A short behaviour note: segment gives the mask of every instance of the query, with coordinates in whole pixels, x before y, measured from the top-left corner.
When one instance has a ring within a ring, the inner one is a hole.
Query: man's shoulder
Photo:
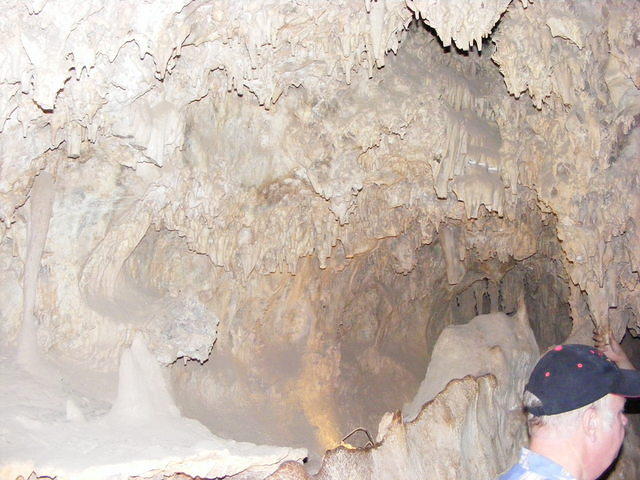
[[[498,476],[496,480],[576,480],[559,465],[543,456],[533,452],[523,447],[521,451],[519,462],[515,464],[512,468]]]
[[[551,477],[544,476],[538,473],[527,470],[523,468],[520,464],[515,464],[512,468],[505,472],[500,475],[496,480],[547,480]]]

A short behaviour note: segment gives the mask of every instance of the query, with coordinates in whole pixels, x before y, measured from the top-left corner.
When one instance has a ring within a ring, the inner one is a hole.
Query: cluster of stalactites
[[[588,294],[590,312],[597,325],[605,327],[610,323],[619,338],[640,304],[637,274],[640,255],[637,230],[639,206],[637,200],[638,116],[640,112],[640,64],[637,47],[639,4],[633,1],[609,2],[566,2],[538,1],[525,8],[513,2],[492,39],[496,47],[492,57],[499,67],[508,90],[517,98],[526,92],[539,114],[528,114],[518,133],[526,142],[519,155],[520,182],[532,186],[537,192],[542,208],[552,211],[558,218],[558,232],[566,258],[566,267],[573,283]]]
[[[7,41],[0,58],[0,144],[3,151],[11,153],[11,164],[3,173],[0,188],[0,219],[8,229],[16,207],[23,203],[31,179],[44,162],[40,157],[49,150],[61,148],[72,160],[85,156],[94,144],[115,143],[139,152],[139,160],[164,165],[185,142],[184,107],[212,92],[223,90],[254,94],[258,103],[269,109],[291,85],[324,88],[334,78],[350,83],[353,72],[365,67],[371,77],[375,69],[384,66],[387,52],[396,52],[415,13],[425,19],[448,43],[451,36],[461,45],[469,45],[468,36],[476,39],[488,34],[503,10],[505,1],[474,3],[453,9],[448,2],[406,2],[401,0],[304,2],[282,0],[238,2],[194,2],[179,0],[104,3],[97,0],[76,3],[62,0],[45,2],[11,2],[3,8],[4,21],[0,27]]]

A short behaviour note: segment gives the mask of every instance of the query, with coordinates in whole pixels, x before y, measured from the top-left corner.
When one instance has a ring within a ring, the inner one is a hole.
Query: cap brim
[[[618,371],[619,375],[618,380],[611,393],[617,394],[626,397],[640,397],[640,371],[621,369]]]

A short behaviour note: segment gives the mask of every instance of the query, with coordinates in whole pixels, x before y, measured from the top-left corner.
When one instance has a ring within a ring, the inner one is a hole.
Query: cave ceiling
[[[314,256],[322,269],[338,248],[347,259],[373,249],[381,238],[396,237],[400,272],[414,268],[416,248],[432,241],[442,223],[496,214],[518,232],[515,236],[495,236],[483,246],[469,245],[458,235],[450,241],[464,249],[476,247],[486,256],[525,258],[535,252],[531,216],[552,215],[562,244],[564,266],[572,283],[588,294],[590,313],[599,325],[613,320],[618,331],[638,317],[637,269],[640,262],[638,174],[637,163],[640,67],[638,51],[638,2],[475,1],[458,4],[442,1],[297,1],[198,2],[185,0],[148,3],[86,1],[70,9],[66,1],[9,2],[0,26],[5,38],[0,73],[0,172],[0,236],[14,240],[20,238],[20,207],[26,202],[36,174],[44,169],[55,177],[59,195],[53,215],[63,217],[51,242],[82,238],[73,260],[82,267],[72,274],[86,298],[112,295],[121,266],[150,227],[178,232],[193,252],[207,255],[214,264],[242,276],[283,271],[294,273],[301,257]]]

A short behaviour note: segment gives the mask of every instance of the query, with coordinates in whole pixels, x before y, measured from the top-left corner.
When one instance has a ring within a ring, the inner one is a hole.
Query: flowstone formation
[[[1,405],[0,466],[15,475],[78,475],[101,465],[119,465],[110,475],[260,478],[284,474],[277,464],[308,455],[307,472],[288,462],[291,473],[332,478],[353,468],[353,479],[393,474],[392,456],[405,477],[462,478],[462,463],[471,477],[490,478],[512,460],[524,437],[516,404],[527,369],[540,349],[565,340],[589,343],[594,329],[612,329],[616,339],[640,334],[640,172],[640,3],[632,0],[411,0],[171,0],[127,1],[9,0],[0,19],[0,265],[0,347],[7,374]],[[85,466],[40,460],[28,454],[39,435],[58,436],[61,450],[77,451],[73,438],[90,438],[97,422],[105,422],[128,409],[170,413],[172,425],[203,438],[199,467],[181,471],[195,452],[177,448],[186,437],[176,433],[176,456],[167,462],[170,437],[152,453],[105,463],[97,453],[84,456]],[[118,391],[125,375],[134,386],[150,374],[120,366],[139,351],[166,401],[160,406],[137,394],[124,401]],[[507,444],[473,458],[437,446],[490,439],[497,428]],[[633,478],[639,462],[636,450],[628,447],[610,478]],[[442,344],[475,349],[480,364],[470,368],[450,357],[456,350]],[[225,444],[235,460],[233,468],[211,461]],[[344,437],[360,427],[376,442]],[[442,421],[441,437],[424,430],[430,422]],[[417,458],[439,458],[410,470]],[[396,413],[409,404],[413,421]],[[26,439],[17,454],[12,438]],[[387,453],[402,444],[403,456]],[[443,414],[457,412],[448,425]]]
[[[512,317],[497,313],[477,316],[466,325],[451,325],[444,330],[435,344],[432,360],[416,396],[400,413],[388,413],[381,420],[375,444],[362,449],[340,447],[327,453],[320,470],[313,478],[318,480],[341,479],[347,478],[355,480],[405,478],[411,479],[430,478],[493,478],[502,465],[517,454],[520,444],[526,437],[520,398],[526,376],[538,358],[538,347],[528,321],[526,309],[522,300],[519,311]],[[289,466],[283,465],[269,479],[287,478],[303,480],[310,477],[295,471],[289,477],[283,476]],[[470,349],[475,352],[474,356],[469,355]],[[427,451],[422,445],[430,445]]]

